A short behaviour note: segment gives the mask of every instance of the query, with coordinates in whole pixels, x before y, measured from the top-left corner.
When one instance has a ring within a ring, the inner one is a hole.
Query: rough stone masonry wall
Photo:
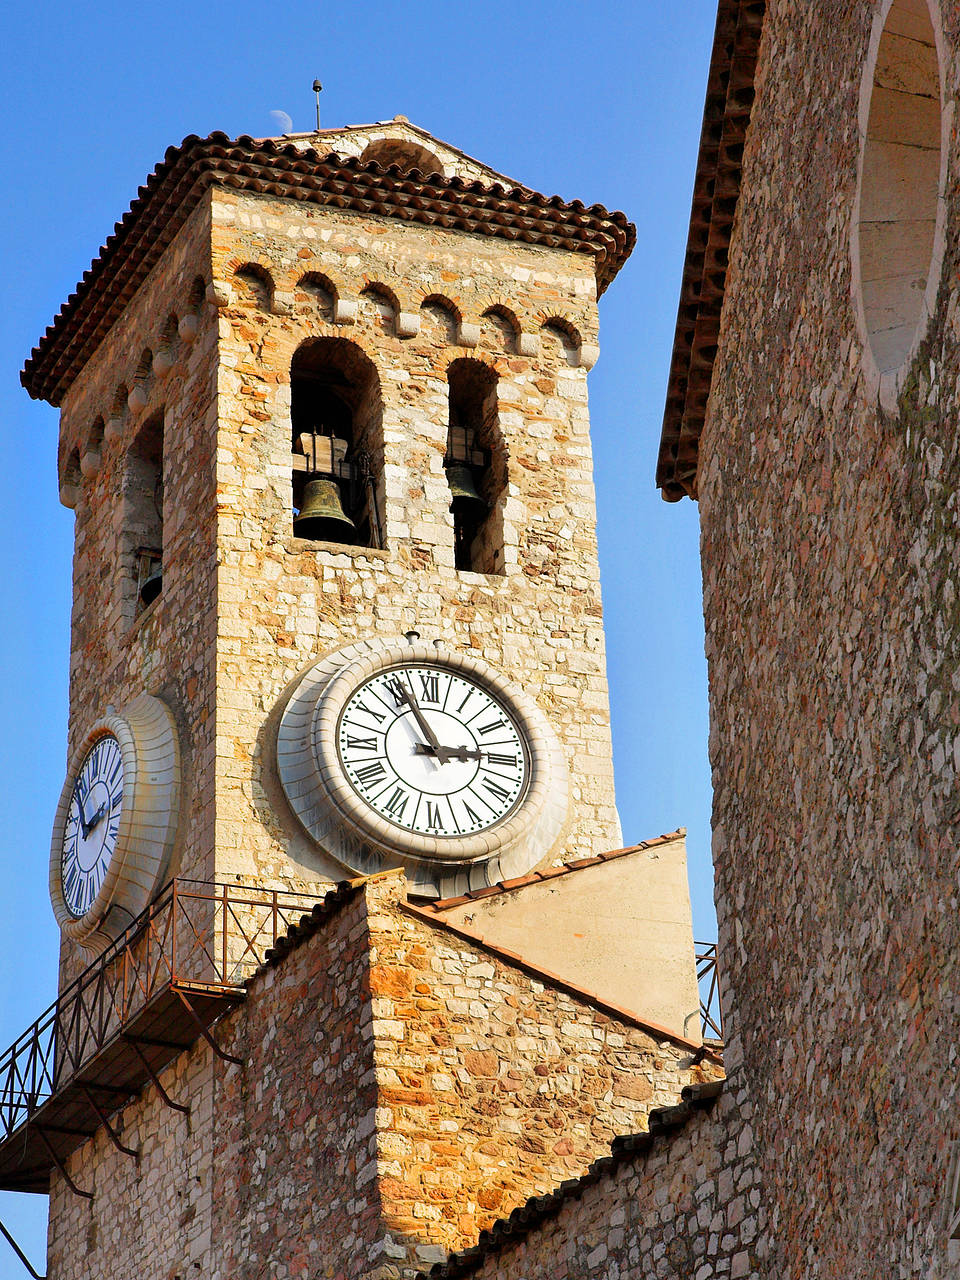
[[[884,415],[860,369],[861,346],[851,301],[850,231],[857,179],[859,90],[876,5],[832,0],[779,0],[769,6],[710,413],[701,443],[699,480],[711,710],[715,861],[730,1077],[752,1097],[770,1252],[759,1274],[780,1278],[944,1276],[950,1272],[943,1223],[949,1147],[960,1135],[957,1028],[960,1017],[958,884],[960,735],[957,494],[960,489],[960,305],[956,179],[948,180],[947,258],[933,320],[895,414]],[[949,98],[960,80],[960,4],[942,4]],[[953,132],[949,172],[958,173],[957,136]]]
[[[215,441],[217,334],[215,308],[196,304],[195,280],[209,272],[209,212],[205,203],[193,213],[65,397],[61,414],[60,475],[77,483],[68,745],[70,756],[110,703],[118,710],[143,691],[165,700],[176,718],[182,765],[182,811],[171,871],[209,876],[213,841],[216,595],[214,451]],[[124,527],[123,482],[127,454],[138,431],[160,412],[164,418],[164,574],[162,595],[137,618],[132,613],[136,584],[129,576],[131,560]],[[63,980],[88,963],[89,954],[67,942],[63,943]]]
[[[51,1174],[46,1276],[51,1280],[196,1280],[211,1275],[211,1217],[214,1200],[212,1134],[215,1109],[216,1074],[212,1053],[202,1040],[160,1073],[160,1082],[170,1098],[191,1108],[189,1117],[168,1107],[152,1085],[113,1118],[121,1143],[140,1152],[139,1160],[116,1150],[102,1128],[67,1160],[67,1171],[81,1190],[93,1193],[93,1200],[76,1196],[56,1169]]]
[[[730,1134],[742,1123],[734,1101],[723,1094],[712,1111],[696,1113],[681,1131],[657,1137],[649,1153],[624,1154],[615,1168],[568,1198],[558,1211],[517,1241],[508,1241],[490,1253],[475,1268],[461,1272],[475,1280],[630,1280],[741,1280],[754,1274],[760,1193],[758,1172],[747,1157],[750,1130],[742,1130],[745,1142]]]
[[[456,647],[472,649],[522,683],[548,714],[566,748],[572,777],[570,829],[556,859],[618,847],[620,834],[615,810],[585,373],[596,355],[596,285],[590,257],[219,190],[213,204],[213,273],[221,306],[218,469],[219,514],[218,783],[218,874],[274,881],[342,875],[302,834],[282,797],[273,764],[273,739],[285,687],[318,655],[358,639],[416,630]],[[300,343],[317,336],[348,339],[374,362],[380,381],[385,464],[381,489],[387,549],[323,549],[292,534],[289,364]],[[509,485],[502,511],[506,534],[503,575],[455,571],[450,494],[442,464],[448,432],[446,366],[462,356],[483,360],[498,372],[499,422],[509,456]],[[507,308],[514,318],[484,314],[492,307]]]
[[[399,1276],[475,1242],[480,1232],[534,1194],[545,1194],[607,1152],[614,1136],[644,1129],[651,1109],[676,1103],[685,1084],[715,1078],[718,1070],[709,1062],[693,1065],[690,1051],[602,1013],[585,1000],[542,983],[514,966],[402,911],[403,876],[394,873],[368,883],[373,1030],[376,1046],[381,1203],[389,1257],[395,1258]]]
[[[375,1276],[383,1250],[379,1217],[377,1131],[378,1100],[369,991],[367,909],[362,895],[357,895],[281,962],[254,979],[248,1001],[223,1030],[223,1045],[244,1060],[244,1067],[227,1067],[217,1101],[217,1121],[213,1136],[215,1180],[210,1280],[255,1280],[273,1274],[294,1279]]]

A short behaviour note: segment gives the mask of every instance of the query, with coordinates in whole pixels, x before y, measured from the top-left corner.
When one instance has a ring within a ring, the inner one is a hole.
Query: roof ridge
[[[564,875],[608,862],[685,838],[687,829],[681,826],[676,831],[649,838],[634,845],[571,861],[498,882],[494,885],[466,891],[460,895],[445,899],[438,899],[416,904],[429,912],[440,913],[461,905],[557,878]]]
[[[434,1264],[429,1271],[420,1271],[414,1280],[461,1280],[473,1273],[486,1257],[497,1252],[508,1242],[523,1239],[546,1220],[557,1215],[567,1201],[581,1196],[583,1192],[635,1156],[646,1155],[658,1140],[672,1140],[697,1112],[710,1110],[723,1091],[724,1081],[715,1082],[683,1087],[679,1104],[652,1111],[648,1118],[648,1129],[635,1134],[622,1135],[612,1141],[610,1154],[593,1162],[581,1176],[563,1181],[550,1193],[531,1197],[512,1211],[508,1217],[499,1219],[488,1229],[481,1232],[475,1245],[451,1254],[445,1261]]]

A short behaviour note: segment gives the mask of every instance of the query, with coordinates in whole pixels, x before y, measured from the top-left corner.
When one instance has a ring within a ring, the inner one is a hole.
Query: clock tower
[[[88,1029],[50,1040],[51,1099],[36,1114],[24,1103],[38,1165],[0,1174],[35,1191],[51,1170],[51,1275],[246,1275],[254,1257],[302,1274],[398,1275],[468,1240],[498,1206],[549,1186],[599,1153],[615,1129],[614,1111],[678,1093],[699,1040],[692,952],[672,967],[682,991],[671,1012],[635,1019],[630,999],[581,992],[590,964],[614,987],[644,967],[630,951],[618,966],[605,943],[581,959],[543,896],[532,904],[540,958],[525,967],[496,941],[532,908],[488,914],[483,938],[462,904],[591,871],[578,920],[584,931],[615,918],[636,875],[660,876],[683,942],[691,938],[681,836],[663,841],[667,881],[646,846],[604,863],[621,842],[614,797],[586,377],[598,354],[597,300],[632,249],[636,232],[621,214],[540,196],[399,118],[374,125],[266,140],[191,137],[168,152],[30,358],[22,376],[29,393],[60,407],[59,494],[76,513],[68,771],[51,841],[50,892],[62,930],[60,1026],[79,999]],[[612,1076],[580,1137],[545,1140],[533,1170],[524,1143],[543,1117],[497,1100],[463,1103],[467,1079],[499,1079],[531,1053],[529,1080],[568,1071],[611,1008],[648,1039],[596,1069]],[[314,1244],[351,1261],[322,1271],[270,1217],[271,1246],[261,1249],[261,1211],[308,1219],[317,1200]],[[282,1202],[250,1196],[260,1174],[283,1176],[292,1159],[304,1176]],[[141,1245],[108,1241],[121,1202],[138,1223]],[[517,1029],[528,1001],[551,1049]],[[188,1127],[167,1151],[168,1117],[191,1110]],[[101,1124],[84,1148],[78,1119],[85,1104]],[[464,1057],[421,1071],[430,1045]]]

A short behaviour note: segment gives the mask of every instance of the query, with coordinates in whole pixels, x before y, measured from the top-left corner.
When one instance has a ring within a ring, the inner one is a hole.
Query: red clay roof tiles
[[[539,194],[526,188],[490,185],[369,162],[301,149],[280,140],[231,139],[219,131],[204,139],[192,136],[167,151],[82,279],[25,363],[20,379],[32,397],[57,403],[208,188],[221,186],[253,192],[590,254],[595,258],[599,293],[610,283],[635,245],[636,230],[623,214]]]

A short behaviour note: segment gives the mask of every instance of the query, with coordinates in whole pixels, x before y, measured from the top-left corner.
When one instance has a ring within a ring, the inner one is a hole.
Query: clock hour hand
[[[99,807],[87,825],[87,832],[92,831],[98,824],[108,811],[110,807],[110,801],[105,801]]]
[[[438,759],[441,763],[445,763],[452,759],[462,762],[478,761],[482,759],[483,753],[479,748],[457,747],[446,747],[439,745],[435,747],[417,743],[415,747],[415,754],[424,755],[429,755]]]

